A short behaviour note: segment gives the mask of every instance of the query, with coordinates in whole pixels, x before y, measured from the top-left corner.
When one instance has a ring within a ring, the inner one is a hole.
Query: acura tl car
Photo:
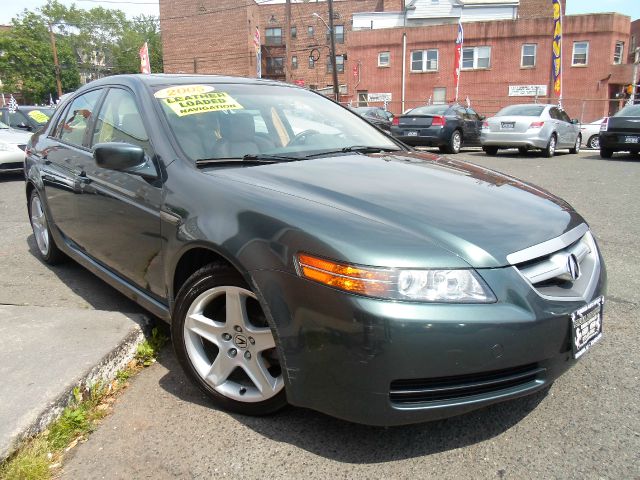
[[[432,105],[416,107],[393,119],[391,129],[392,135],[407,144],[413,146],[429,146],[438,147],[442,153],[457,154],[463,146],[480,146],[480,131],[483,118],[470,108],[466,108],[457,104],[449,105]]]
[[[640,105],[627,105],[611,117],[604,118],[601,124],[599,138],[600,158],[611,159],[614,153],[621,151],[625,151],[635,155],[640,154]]]
[[[571,154],[579,153],[582,140],[579,121],[570,119],[566,112],[556,105],[546,104],[521,104],[506,107],[499,111],[495,116],[488,119],[482,124],[481,141],[483,150],[489,155],[496,155],[499,149],[518,148],[520,154],[524,154],[533,149],[541,150],[544,157],[553,157],[558,149],[568,149]]]
[[[588,224],[569,204],[541,188],[485,168],[413,150],[375,128],[358,115],[319,94],[279,82],[232,77],[155,75],[111,76],[86,84],[61,104],[45,129],[33,136],[27,148],[25,193],[38,255],[51,265],[70,257],[171,325],[174,350],[185,372],[218,407],[245,414],[268,414],[289,404],[313,409],[350,421],[374,425],[398,425],[444,418],[545,389],[601,338],[606,275],[602,257]],[[304,109],[320,113],[335,130],[302,129],[296,123]]]

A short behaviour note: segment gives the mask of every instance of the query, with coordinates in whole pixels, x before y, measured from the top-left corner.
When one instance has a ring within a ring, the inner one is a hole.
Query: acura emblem
[[[580,271],[580,267],[577,259],[574,254],[570,254],[567,258],[567,270],[570,276],[573,281],[577,280],[580,276],[581,272]]]
[[[241,349],[245,349],[247,346],[247,339],[244,335],[238,334],[234,336],[234,342],[237,347]]]

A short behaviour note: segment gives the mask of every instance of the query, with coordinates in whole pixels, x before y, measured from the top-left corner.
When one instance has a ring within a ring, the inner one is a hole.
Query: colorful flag
[[[140,68],[140,72],[144,74],[150,74],[151,70],[149,57],[148,45],[146,41],[143,46],[140,48],[139,52],[141,65]]]
[[[16,109],[17,111],[18,104],[12,94],[11,93],[8,109],[10,113],[15,113]]]
[[[561,100],[562,98],[562,8],[560,0],[552,0],[553,6],[553,10],[554,32],[552,48],[552,72],[554,91]]]
[[[261,78],[261,38],[259,28],[256,26],[255,32],[253,40],[256,53],[256,74],[257,78]]]
[[[455,90],[456,92],[455,97],[455,101],[458,101],[459,84],[460,78],[460,73],[462,65],[462,51],[464,40],[464,33],[461,21],[459,21],[458,28],[458,32],[457,37],[455,43],[455,50],[454,73]]]

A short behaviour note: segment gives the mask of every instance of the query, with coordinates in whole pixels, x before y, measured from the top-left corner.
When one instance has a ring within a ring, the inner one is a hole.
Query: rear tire
[[[613,150],[605,148],[601,146],[600,147],[600,157],[604,159],[611,159],[613,155]]]
[[[546,158],[550,158],[554,156],[557,143],[557,139],[555,134],[556,133],[552,134],[546,147],[542,151],[542,155]]]
[[[599,135],[594,135],[589,138],[587,145],[590,149],[598,150],[600,148]]]
[[[498,151],[498,147],[484,146],[486,147],[482,147],[483,151],[488,155],[493,156],[497,155]]]
[[[577,154],[580,152],[581,142],[582,144],[582,139],[581,135],[578,135],[576,142],[574,147],[569,149],[569,153],[573,154]]]
[[[37,247],[38,255],[44,262],[50,265],[56,265],[66,260],[66,256],[56,245],[49,227],[49,220],[46,214],[46,210],[37,190],[34,188],[30,195],[28,207],[29,217]]]
[[[283,375],[276,342],[265,315],[255,295],[240,275],[232,269],[210,264],[195,272],[184,284],[177,295],[171,328],[174,349],[179,360],[188,377],[205,392],[215,405],[223,409],[246,415],[265,415],[278,411],[287,404]]]
[[[446,147],[446,153],[453,154],[459,154],[462,142],[462,136],[460,130],[455,130],[451,135],[451,136]]]
[[[518,150],[520,155],[526,155],[528,152],[528,148],[526,147],[519,147]]]

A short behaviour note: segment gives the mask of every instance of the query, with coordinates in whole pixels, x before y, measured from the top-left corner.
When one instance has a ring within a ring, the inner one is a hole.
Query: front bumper
[[[406,424],[439,419],[464,413],[490,404],[530,394],[543,389],[574,364],[571,349],[569,314],[605,292],[606,276],[603,265],[598,283],[591,297],[585,301],[554,301],[543,299],[522,278],[513,267],[509,267],[479,271],[499,299],[498,303],[482,305],[452,305],[385,301],[346,294],[283,272],[263,271],[251,273],[275,324],[280,352],[283,359],[288,400],[291,404],[314,409],[352,422],[384,426]],[[433,386],[456,382],[471,385],[488,374],[520,379],[502,384],[500,388],[486,391],[465,390],[465,396],[452,395],[429,398],[398,395],[398,391],[414,388],[421,382]]]
[[[546,148],[549,142],[549,135],[543,131],[533,132],[529,131],[521,133],[509,132],[491,132],[481,131],[481,142],[482,146],[490,146],[508,148],[514,148],[525,147],[541,149]]]
[[[634,133],[624,133],[604,132],[600,132],[600,148],[615,151],[640,152],[640,143],[628,143],[625,141],[626,137],[634,137],[636,138],[640,137],[640,133],[632,134]]]
[[[15,150],[7,151],[0,151],[0,172],[18,172],[24,170],[24,165],[25,155],[24,151],[20,150],[17,147]]]

